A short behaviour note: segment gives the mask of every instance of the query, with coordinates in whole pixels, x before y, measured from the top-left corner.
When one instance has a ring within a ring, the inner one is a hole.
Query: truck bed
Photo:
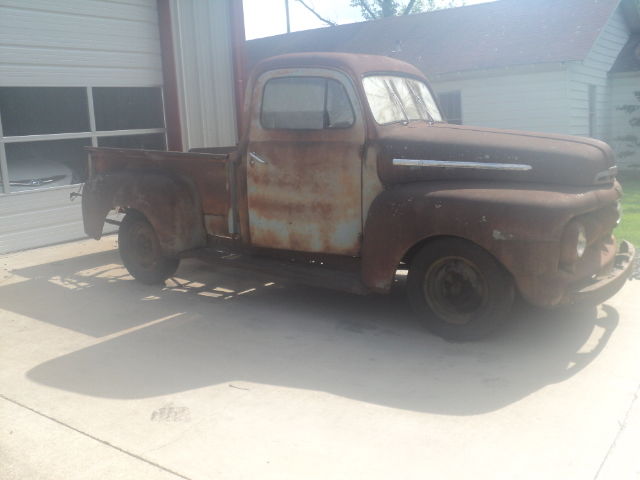
[[[236,147],[209,148],[188,152],[171,152],[150,150],[88,147],[90,153],[89,172],[89,181],[95,176],[124,171],[139,172],[162,172],[183,177],[192,182],[195,186],[202,203],[202,207],[204,215],[227,215],[231,204],[230,178],[231,166],[235,157]]]

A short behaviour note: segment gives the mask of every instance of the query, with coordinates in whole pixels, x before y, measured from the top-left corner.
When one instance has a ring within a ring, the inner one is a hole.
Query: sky
[[[281,34],[286,32],[285,0],[243,0],[245,21],[246,38],[250,39]],[[350,0],[307,0],[308,4],[314,7],[322,16],[340,24],[363,21],[359,9],[350,7]],[[292,31],[305,30],[327,26],[322,22],[295,0],[289,0],[290,22]],[[466,0],[467,6],[479,3],[485,3],[493,0]]]

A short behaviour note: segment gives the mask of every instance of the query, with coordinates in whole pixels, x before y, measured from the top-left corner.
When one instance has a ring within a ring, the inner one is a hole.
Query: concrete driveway
[[[640,382],[640,281],[631,282],[603,307],[575,312],[519,312],[508,327],[489,340],[468,344],[450,344],[427,333],[411,315],[400,287],[391,297],[362,297],[273,282],[269,277],[234,271],[216,271],[196,261],[182,262],[177,278],[164,288],[145,286],[133,281],[121,266],[113,238],[85,241],[0,257],[0,479],[350,479],[458,479],[475,478],[640,479],[640,410],[637,399]]]

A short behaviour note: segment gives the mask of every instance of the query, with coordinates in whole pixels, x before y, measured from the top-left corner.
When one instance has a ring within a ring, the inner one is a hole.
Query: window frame
[[[22,192],[11,192],[6,151],[5,145],[10,143],[76,139],[91,139],[91,147],[98,147],[98,139],[104,137],[124,136],[135,135],[156,134],[160,133],[164,134],[166,144],[166,114],[164,106],[164,92],[161,85],[148,85],[143,88],[159,88],[161,93],[163,120],[165,127],[161,128],[137,129],[115,130],[98,131],[96,128],[96,123],[93,98],[93,86],[83,87],[86,91],[90,130],[86,132],[75,132],[48,134],[20,135],[21,136],[4,136],[2,125],[2,113],[0,110],[0,172],[1,176],[0,191],[0,195],[8,195]],[[43,186],[43,189],[33,190],[30,192],[35,192],[48,188]]]
[[[314,132],[344,130],[353,128],[356,123],[356,112],[348,90],[343,82],[336,78],[328,76],[308,74],[290,75],[275,76],[267,79],[264,83],[262,87],[259,116],[258,115],[260,127],[264,130],[269,131],[304,132]],[[284,79],[319,79],[324,81],[324,91],[323,124],[323,128],[274,128],[265,126],[263,122],[264,102],[267,87],[270,82],[277,81]],[[346,97],[352,116],[352,122],[347,126],[335,127],[331,128],[326,126],[328,100],[329,84],[330,80],[336,82],[342,89]]]

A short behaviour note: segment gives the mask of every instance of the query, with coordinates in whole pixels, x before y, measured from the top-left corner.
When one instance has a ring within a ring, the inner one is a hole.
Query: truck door
[[[365,138],[365,131],[361,107],[354,89],[348,77],[336,71],[319,69],[289,69],[285,71],[270,71],[259,78],[253,93],[249,145],[247,152],[247,189],[251,242],[254,246],[308,252],[317,252],[357,256],[360,250],[360,239],[362,230],[361,209],[361,153]]]

